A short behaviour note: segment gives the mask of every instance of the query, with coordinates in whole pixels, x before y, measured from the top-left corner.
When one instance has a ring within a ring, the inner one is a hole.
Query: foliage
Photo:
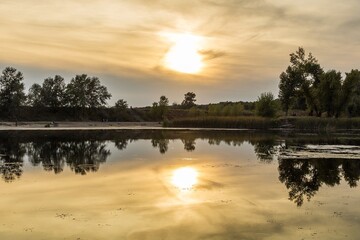
[[[192,92],[189,92],[184,95],[184,99],[181,104],[182,106],[186,108],[190,108],[196,105],[195,103],[196,101],[196,94]]]
[[[271,119],[260,117],[226,117],[204,116],[199,117],[191,117],[187,118],[175,119],[169,124],[169,126],[178,127],[191,127],[198,128],[196,127],[207,128],[229,128],[252,129],[268,129],[277,127],[279,125],[276,119]]]
[[[344,91],[343,96],[345,104],[344,105],[347,111],[350,116],[360,116],[360,71],[358,70],[353,70],[349,73],[346,73],[346,77],[343,85],[345,90]]]
[[[295,101],[299,102],[299,98],[303,98],[305,99],[311,114],[314,110],[317,116],[321,115],[319,104],[319,102],[315,93],[318,85],[320,81],[320,77],[323,73],[322,69],[316,58],[310,53],[306,56],[305,50],[300,46],[299,49],[294,53],[290,53],[290,64],[287,68],[285,72],[281,73],[280,77],[279,90],[279,98],[281,102],[283,109],[287,115],[290,108]]]
[[[81,74],[83,75],[78,75],[74,78],[71,81],[66,87],[66,97],[68,100],[70,106],[72,107],[91,108],[95,108],[100,107],[106,105],[107,101],[112,96],[108,92],[106,87],[100,84],[100,80],[96,77],[89,77],[85,74]]]
[[[6,67],[3,71],[0,77],[0,107],[11,115],[15,114],[20,106],[25,102],[26,98],[24,91],[23,74],[12,67]]]
[[[244,105],[241,103],[220,103],[216,104],[209,104],[208,109],[208,115],[211,116],[237,116],[241,115],[244,111]]]
[[[334,70],[327,72],[321,76],[320,82],[318,87],[318,91],[317,95],[321,104],[320,106],[322,110],[327,112],[327,117],[331,117],[335,115],[336,111],[340,106],[341,88],[341,73]]]
[[[42,89],[41,85],[35,83],[30,87],[29,92],[27,96],[27,105],[35,107],[42,107],[43,105],[42,93]]]
[[[151,109],[151,114],[154,118],[158,120],[163,120],[165,117],[166,112],[167,114],[168,109],[168,105],[169,101],[167,97],[163,95],[163,96],[160,97],[159,102],[154,102]]]
[[[41,93],[43,104],[43,105],[47,107],[56,108],[61,107],[66,105],[65,92],[65,88],[66,88],[64,80],[64,78],[56,74],[54,78],[50,77],[45,79],[42,85]]]
[[[275,103],[273,94],[270,92],[266,93],[262,93],[258,99],[256,106],[256,110],[257,114],[258,115],[262,117],[274,117],[276,113],[277,109],[276,110],[276,105]]]
[[[118,109],[122,111],[126,110],[128,108],[128,104],[127,101],[123,100],[124,99],[119,99],[115,104],[115,108]]]

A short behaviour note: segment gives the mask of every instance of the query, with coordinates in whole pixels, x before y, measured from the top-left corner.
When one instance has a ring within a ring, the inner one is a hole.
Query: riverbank
[[[41,121],[15,122],[0,122],[0,130],[84,130],[129,129],[194,129],[233,130],[268,130],[295,131],[316,132],[320,131],[325,132],[330,132],[360,130],[360,118],[337,118],[297,117],[266,118],[256,117],[207,117],[178,118],[171,121],[159,122],[112,122],[80,121],[76,122],[62,121],[57,122]]]
[[[204,117],[198,117],[175,119],[166,123],[166,126],[172,127],[217,128],[235,128],[261,130],[285,130],[308,131],[312,132],[317,131],[329,131],[356,130],[360,130],[360,118],[329,118],[307,117],[287,117],[273,118],[251,117],[220,117],[206,116]]]
[[[162,128],[162,124],[158,122],[92,122],[88,121],[84,122],[57,122],[39,121],[34,122],[0,122],[0,130],[87,130],[118,129],[125,129],[148,128]]]

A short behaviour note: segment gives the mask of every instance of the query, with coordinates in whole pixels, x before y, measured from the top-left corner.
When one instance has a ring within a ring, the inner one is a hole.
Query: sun
[[[176,187],[182,190],[187,190],[192,188],[197,182],[198,172],[194,168],[188,167],[183,167],[176,169],[173,173],[172,180],[172,184]]]
[[[161,35],[163,35],[173,42],[173,45],[166,54],[164,60],[164,65],[168,68],[175,71],[183,73],[191,74],[195,74],[200,72],[204,65],[202,56],[199,53],[199,48],[201,41],[201,37],[188,33],[166,33]]]

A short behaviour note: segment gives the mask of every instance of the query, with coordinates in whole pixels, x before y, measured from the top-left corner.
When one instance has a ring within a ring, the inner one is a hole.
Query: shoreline
[[[257,129],[249,129],[227,128],[209,128],[187,127],[163,127],[161,123],[157,122],[92,122],[88,121],[84,122],[56,122],[55,125],[57,126],[53,126],[51,122],[45,121],[40,121],[38,122],[18,122],[16,126],[16,122],[0,122],[0,132],[3,131],[77,131],[104,130],[104,131],[109,130],[206,130],[210,131],[214,130],[219,131],[252,131]],[[50,126],[46,127],[45,126],[50,124]]]

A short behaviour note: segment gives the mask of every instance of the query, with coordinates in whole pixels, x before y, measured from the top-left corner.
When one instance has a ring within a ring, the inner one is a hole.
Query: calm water
[[[322,136],[228,131],[196,131],[124,130],[111,132],[97,131],[76,133],[70,132],[0,132],[0,239],[178,239],[360,239],[360,193],[358,188],[360,173],[360,137],[353,135]]]

